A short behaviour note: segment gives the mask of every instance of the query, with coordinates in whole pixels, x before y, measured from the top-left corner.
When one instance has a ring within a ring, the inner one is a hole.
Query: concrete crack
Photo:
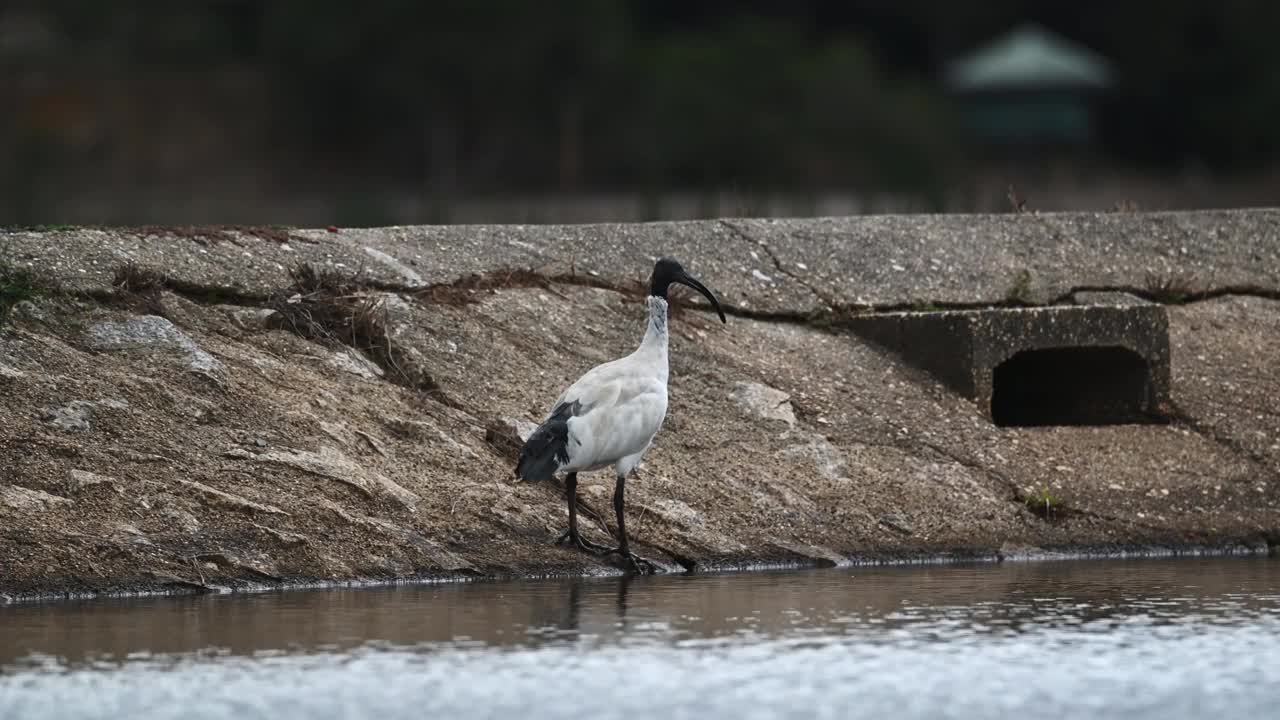
[[[1082,292],[1118,292],[1130,294],[1156,304],[1167,305],[1181,305],[1197,303],[1225,297],[1252,297],[1273,300],[1280,300],[1280,288],[1269,288],[1252,284],[1240,284],[1214,287],[1196,291],[1188,291],[1175,300],[1163,298],[1161,294],[1150,289],[1129,285],[1086,285],[1074,286],[1066,292],[1051,300],[1049,304],[1061,304],[1070,300],[1074,294]]]
[[[777,271],[803,287],[830,309],[840,308],[847,305],[824,292],[800,276],[787,269],[768,244],[751,237],[747,232],[729,220],[719,219],[719,223],[740,239],[759,247],[770,259]]]
[[[993,469],[976,461],[958,455],[936,444],[920,440],[914,440],[911,444],[925,448],[968,469],[972,470],[996,480],[1005,485],[1012,494],[1014,500],[1018,500],[1022,495],[1022,488],[1014,481]]]
[[[927,449],[962,466],[1003,483],[1013,493],[1009,500],[1026,508],[1026,497],[1024,491],[1016,482],[993,469],[975,461],[958,455],[936,444],[917,440],[914,444]],[[1069,505],[1060,509],[1061,513],[1087,517],[1119,525],[1127,524],[1155,531],[1164,529],[1156,525],[1139,522],[1132,519],[1118,517],[1077,506]]]
[[[766,243],[756,240],[734,223],[721,219],[720,223],[737,237],[764,252],[777,272],[801,286],[823,305],[818,309],[790,310],[757,310],[722,302],[726,315],[762,321],[795,324],[827,330],[841,326],[844,320],[857,315],[917,311],[955,311],[1034,307],[1040,305],[1007,299],[964,301],[920,301],[889,303],[853,304],[831,295],[790,270]],[[500,269],[424,286],[381,281],[357,277],[351,279],[352,285],[364,290],[398,294],[408,298],[432,303],[465,304],[473,302],[476,291],[538,287],[550,291],[554,285],[589,287],[637,297],[643,296],[645,289],[638,281],[617,281],[575,273],[548,274],[529,269]],[[269,307],[276,294],[250,291],[240,287],[192,282],[152,271],[142,271],[148,273],[148,286],[139,288],[117,282],[114,290],[80,290],[69,294],[109,304],[120,301],[123,292],[136,294],[140,290],[164,289],[199,304],[225,304],[249,307]],[[1187,305],[1227,297],[1249,297],[1280,301],[1280,289],[1248,284],[1224,285],[1185,293],[1175,298],[1162,297],[1159,292],[1134,285],[1121,284],[1109,285],[1074,285],[1044,305],[1070,304],[1074,295],[1083,292],[1113,292],[1130,294],[1158,305]],[[691,308],[710,311],[710,306],[696,300],[688,302]],[[122,270],[118,278],[130,276]]]
[[[1167,415],[1171,421],[1179,424],[1208,441],[1235,455],[1244,457],[1264,476],[1270,481],[1280,481],[1280,476],[1270,469],[1270,462],[1268,457],[1262,454],[1251,450],[1235,439],[1220,433],[1213,427],[1202,422],[1184,410],[1176,402],[1170,401],[1171,408]]]

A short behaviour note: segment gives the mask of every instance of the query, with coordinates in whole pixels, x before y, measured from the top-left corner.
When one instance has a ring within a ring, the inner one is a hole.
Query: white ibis
[[[652,572],[652,564],[630,552],[624,519],[625,478],[640,462],[663,423],[668,405],[668,289],[672,283],[684,284],[705,295],[725,323],[725,316],[712,292],[687,273],[675,259],[663,258],[655,263],[647,299],[648,317],[646,332],[638,348],[629,355],[594,367],[560,394],[546,418],[524,444],[515,469],[516,476],[527,481],[548,480],[557,472],[565,472],[569,527],[555,542],[600,555],[618,554],[636,573]],[[597,470],[612,466],[616,479],[613,501],[618,527],[618,547],[608,548],[585,540],[579,533],[577,521],[577,473]]]

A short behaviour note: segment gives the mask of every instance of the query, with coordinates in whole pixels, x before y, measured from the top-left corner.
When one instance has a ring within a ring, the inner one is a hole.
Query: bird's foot
[[[656,571],[655,566],[652,562],[631,552],[629,549],[621,547],[606,549],[602,556],[617,555],[627,562],[631,571],[638,575],[655,574]]]
[[[561,533],[555,541],[555,544],[575,547],[582,551],[598,555],[607,554],[610,550],[610,548],[587,540],[574,530],[568,529]]]

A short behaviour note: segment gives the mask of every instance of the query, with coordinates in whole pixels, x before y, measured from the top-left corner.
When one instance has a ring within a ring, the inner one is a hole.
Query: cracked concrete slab
[[[782,272],[826,300],[852,305],[964,304],[1002,302],[1025,283],[1025,300],[1042,304],[1082,287],[1142,287],[1150,281],[1178,276],[1196,288],[1255,286],[1275,290],[1280,287],[1280,210],[1151,213],[1065,213],[996,215],[874,216],[851,218],[738,220],[732,222],[747,237],[769,248]]]
[[[990,215],[873,216],[803,219],[731,219],[708,221],[578,225],[438,226],[292,231],[298,240],[288,243],[248,234],[233,242],[198,243],[177,233],[79,229],[48,233],[14,232],[0,234],[10,261],[44,269],[68,287],[86,291],[109,291],[115,269],[124,261],[160,269],[183,284],[232,288],[251,294],[270,293],[285,284],[287,270],[301,261],[360,274],[373,284],[406,289],[455,282],[470,275],[514,268],[534,269],[548,275],[571,274],[613,283],[644,279],[654,259],[665,254],[677,257],[734,308],[756,313],[810,313],[835,304],[858,306],[1000,303],[1025,282],[1026,301],[1043,302],[1069,295],[1074,288],[1143,287],[1151,281],[1176,278],[1198,289],[1254,286],[1280,292],[1280,209],[1150,213],[1061,213]]]

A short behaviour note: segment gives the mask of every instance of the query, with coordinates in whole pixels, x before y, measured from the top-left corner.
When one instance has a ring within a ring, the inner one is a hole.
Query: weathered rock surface
[[[40,490],[36,490],[14,485],[0,486],[0,501],[14,511],[40,513],[54,508],[61,505],[71,505],[72,501]]]
[[[790,396],[786,393],[759,383],[741,382],[736,384],[730,395],[746,413],[756,418],[777,420],[793,426],[796,420],[790,401]]]
[[[687,307],[672,316],[670,412],[663,430],[628,490],[628,527],[636,548],[667,567],[716,568],[767,562],[836,563],[926,556],[987,557],[1143,548],[1246,547],[1280,538],[1280,211],[1205,213],[755,220],[615,226],[398,228],[298,233],[309,240],[288,246],[253,236],[205,247],[188,239],[91,230],[0,235],[2,259],[36,267],[72,295],[44,297],[0,331],[0,592],[7,594],[255,586],[279,582],[617,571],[597,559],[549,544],[566,520],[561,488],[512,482],[511,438],[529,432],[564,386],[591,366],[631,351],[643,331],[643,306],[624,290],[662,254],[674,255],[723,297],[733,313],[727,325]],[[893,354],[813,314],[826,307],[864,303],[903,308],[923,303],[1002,303],[1016,281],[1022,302],[1106,298],[1088,293],[1138,292],[1170,276],[1195,278],[1191,302],[1168,306],[1173,417],[1143,425],[997,427],[972,403]],[[382,298],[397,355],[306,339],[262,321],[299,261],[363,273]],[[171,280],[155,302],[140,304],[113,291],[110,278],[124,261],[163,271]],[[613,523],[608,472],[581,477],[585,534],[600,543]],[[531,268],[544,272],[543,281],[440,288],[472,275]],[[1025,499],[1055,497],[1047,513]]]
[[[89,328],[89,347],[98,350],[119,350],[155,348],[171,351],[181,355],[188,369],[220,383],[226,381],[226,370],[219,361],[201,348],[168,319],[152,315],[128,318],[124,323],[102,322]]]

